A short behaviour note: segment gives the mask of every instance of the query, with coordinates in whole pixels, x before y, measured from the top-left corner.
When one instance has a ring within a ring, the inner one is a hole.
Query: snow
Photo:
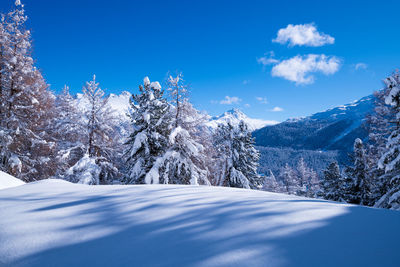
[[[143,81],[143,82],[145,86],[150,85],[150,81],[148,77],[146,76]]]
[[[24,182],[4,172],[0,171],[0,190],[13,187],[19,186],[25,184]],[[1,262],[1,257],[0,259],[0,264]]]
[[[216,187],[164,185],[132,185],[91,186],[50,179],[0,191],[0,266],[272,266],[399,266],[398,249],[400,212],[380,209],[376,209],[252,190]]]
[[[161,90],[161,86],[159,82],[157,81],[155,82],[151,82],[150,87],[156,90]]]
[[[235,108],[236,109],[232,109],[217,117],[211,118],[209,122],[207,122],[207,124],[210,128],[215,129],[218,127],[218,124],[225,124],[229,122],[230,123],[234,126],[240,125],[239,124],[242,119],[246,124],[247,124],[250,131],[253,131],[262,128],[266,126],[278,124],[279,123],[278,121],[270,120],[266,120],[260,119],[250,118],[241,111],[240,110]]]

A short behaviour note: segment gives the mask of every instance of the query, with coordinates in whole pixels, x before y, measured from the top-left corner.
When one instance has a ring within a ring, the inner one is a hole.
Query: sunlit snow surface
[[[400,212],[368,208],[251,190],[195,186],[150,185],[144,186],[92,186],[73,184],[59,180],[45,180],[0,191],[0,266],[399,266]]]
[[[0,190],[12,187],[19,186],[25,184],[24,182],[8,174],[1,171],[0,172]],[[1,217],[1,212],[0,215]]]

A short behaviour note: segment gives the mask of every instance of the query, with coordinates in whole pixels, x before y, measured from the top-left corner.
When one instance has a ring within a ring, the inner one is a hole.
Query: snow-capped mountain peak
[[[225,112],[221,115],[220,116],[212,117],[208,123],[208,124],[211,128],[215,128],[218,127],[218,124],[224,124],[229,123],[235,126],[239,124],[242,120],[246,123],[251,131],[262,128],[268,125],[273,125],[279,123],[276,121],[250,118],[240,110],[236,108],[234,108]]]

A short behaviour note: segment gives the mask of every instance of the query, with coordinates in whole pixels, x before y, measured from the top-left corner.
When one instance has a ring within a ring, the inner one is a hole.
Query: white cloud
[[[302,24],[296,25],[290,24],[285,28],[279,30],[276,38],[271,41],[283,44],[290,43],[287,45],[292,46],[298,45],[301,46],[310,46],[315,47],[322,46],[326,44],[333,44],[335,40],[333,37],[327,34],[318,32],[314,24]]]
[[[279,62],[279,60],[275,59],[274,58],[275,55],[273,51],[272,51],[265,53],[265,55],[263,57],[257,58],[257,62],[265,66],[267,65],[271,65],[275,64]]]
[[[256,97],[256,100],[262,104],[267,104],[268,102],[266,97]]]
[[[251,105],[247,103],[244,105],[246,108],[250,108],[251,106]]]
[[[275,77],[280,77],[293,82],[297,84],[310,84],[314,82],[314,76],[310,74],[319,72],[328,75],[333,74],[338,71],[340,65],[340,61],[337,57],[333,56],[325,56],[324,54],[318,55],[313,54],[309,54],[305,56],[296,56],[286,60],[281,61],[272,68],[271,75]]]
[[[246,85],[250,83],[252,81],[248,80],[244,80],[242,83],[244,84],[242,85]]]
[[[241,99],[235,96],[231,97],[229,96],[225,96],[225,98],[218,103],[223,104],[229,105],[232,104],[238,104],[241,100]]]
[[[368,65],[367,67],[367,64],[360,62],[361,63],[357,63],[355,66],[355,70],[359,70],[363,69],[363,70],[367,69]]]
[[[284,109],[280,107],[275,107],[269,111],[273,112],[282,112]]]

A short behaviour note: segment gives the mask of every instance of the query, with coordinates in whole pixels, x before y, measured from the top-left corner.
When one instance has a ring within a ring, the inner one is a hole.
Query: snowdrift
[[[92,186],[73,184],[58,180],[46,180],[0,191],[0,266],[399,266],[398,254],[400,235],[400,212],[362,207],[325,201],[250,190],[210,187],[160,185],[146,186]]]
[[[25,184],[25,183],[17,178],[14,177],[4,172],[0,171],[0,190]]]

